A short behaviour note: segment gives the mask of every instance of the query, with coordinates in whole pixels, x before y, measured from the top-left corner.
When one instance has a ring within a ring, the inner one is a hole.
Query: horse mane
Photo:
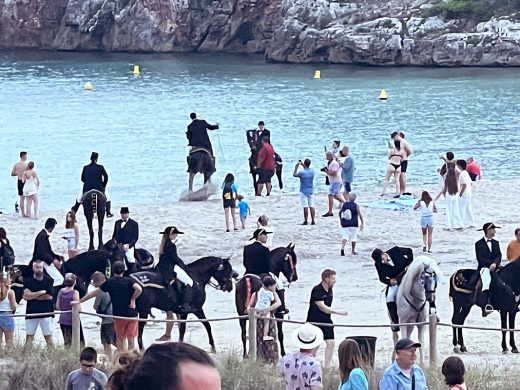
[[[186,266],[190,271],[195,272],[203,268],[206,268],[208,264],[212,264],[216,261],[222,260],[222,258],[220,257],[212,256],[209,256],[201,258],[193,262],[186,265]]]
[[[292,247],[290,243],[288,247],[283,246],[272,249],[270,253],[271,253],[271,261],[274,262],[278,261],[279,259],[284,258],[286,254],[290,254],[292,256],[294,264],[297,264],[297,257],[293,247]]]
[[[404,287],[404,291],[409,291],[411,288],[410,284],[411,284],[417,275],[419,273],[423,270],[425,265],[429,265],[433,269],[437,276],[439,278],[443,276],[443,272],[442,271],[434,259],[427,256],[421,255],[416,257],[410,265],[401,282],[401,286]]]

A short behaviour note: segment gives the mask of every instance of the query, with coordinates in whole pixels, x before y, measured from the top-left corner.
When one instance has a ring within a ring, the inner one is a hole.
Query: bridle
[[[288,280],[288,281],[290,285],[291,281],[296,273],[296,269],[292,255],[289,253],[288,252],[285,256],[285,260],[288,261],[291,272],[291,280]]]
[[[421,284],[424,288],[425,292],[425,296],[424,300],[421,298],[415,297],[410,291],[410,296],[420,302],[419,308],[411,302],[405,294],[403,294],[404,297],[409,306],[415,310],[416,314],[415,322],[419,322],[421,313],[425,307],[428,302],[427,298],[429,294],[432,295],[435,293],[437,286],[437,280],[435,271],[431,270],[424,270],[421,272],[420,279]],[[427,280],[434,280],[433,289],[430,288],[431,283],[426,283]]]
[[[213,276],[209,279],[208,283],[211,287],[217,290],[222,290],[224,286],[219,283],[216,283],[212,282],[212,278],[214,278]],[[224,266],[223,261],[221,258],[219,266],[217,267],[217,271],[222,271],[224,270]],[[227,284],[227,281],[226,282]]]

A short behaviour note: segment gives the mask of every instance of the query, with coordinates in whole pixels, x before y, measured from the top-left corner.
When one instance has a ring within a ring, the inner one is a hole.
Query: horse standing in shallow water
[[[190,305],[196,309],[193,313],[200,319],[206,319],[203,308],[206,298],[205,288],[208,283],[213,287],[222,291],[228,292],[232,291],[233,287],[232,279],[238,276],[227,259],[216,257],[205,257],[187,265],[185,269],[194,282],[194,292],[193,296],[194,300]],[[189,313],[179,310],[179,301],[177,298],[173,287],[165,288],[162,284],[162,275],[154,271],[144,271],[131,274],[130,276],[136,280],[143,288],[142,294],[136,302],[136,307],[140,318],[147,318],[151,313],[152,307],[165,311],[170,311],[177,314],[179,319],[185,320]],[[215,344],[209,322],[202,322],[208,334],[209,341],[212,353],[216,351]],[[146,322],[139,322],[138,344],[141,351],[144,347],[142,337]],[[183,341],[186,329],[186,323],[179,323],[179,341]],[[211,278],[216,279],[217,285],[210,283]]]
[[[270,272],[278,278],[282,273],[289,283],[297,281],[298,278],[296,269],[297,259],[293,244],[290,244],[286,247],[280,247],[272,250],[270,260],[271,261]],[[235,297],[235,301],[237,312],[239,316],[245,315],[252,293],[259,291],[262,285],[261,279],[258,275],[246,274],[236,284],[235,288],[236,292]],[[246,327],[247,319],[240,319],[241,335],[243,346],[243,357],[248,358],[247,346],[246,344],[247,338]],[[282,304],[275,312],[275,317],[279,319],[283,319],[285,313],[285,298],[283,289],[278,292]],[[281,355],[285,355],[283,340],[284,340],[283,329],[283,322],[277,322],[278,338],[280,345]]]
[[[428,322],[429,309],[435,307],[435,296],[437,284],[437,279],[442,276],[442,272],[436,262],[431,258],[427,256],[418,256],[409,266],[400,284],[396,299],[398,315],[400,323],[411,323]],[[424,329],[425,325],[417,325],[419,342],[424,346]],[[405,326],[403,337],[410,338],[414,325]],[[423,363],[423,351],[421,347],[420,352],[420,362]]]
[[[496,311],[500,311],[501,325],[501,329],[510,329],[510,342],[511,352],[516,353],[520,353],[515,343],[514,332],[516,315],[519,310],[520,298],[520,259],[500,268],[496,273],[492,273],[492,279],[490,287],[491,303]],[[478,271],[473,269],[462,269],[455,272],[450,279],[450,290],[449,294],[453,303],[453,309],[452,324],[457,325],[463,325],[473,305],[483,308],[487,303],[482,294],[480,282],[475,285],[474,281],[478,279]],[[453,339],[454,353],[467,352],[463,337],[463,328],[453,328]],[[508,351],[506,339],[507,331],[502,331],[502,353],[507,353]]]

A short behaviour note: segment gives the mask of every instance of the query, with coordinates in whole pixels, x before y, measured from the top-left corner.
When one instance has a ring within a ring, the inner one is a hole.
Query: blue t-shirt
[[[412,380],[404,374],[396,362],[395,362],[386,369],[380,381],[379,390],[410,390],[412,386]],[[412,367],[412,371],[415,378],[415,390],[428,390],[425,376],[422,370],[418,365],[414,364]]]
[[[355,166],[354,161],[351,155],[349,154],[345,159],[344,163],[342,168],[341,175],[343,182],[351,183],[353,182]]]
[[[368,382],[364,372],[361,368],[355,368],[350,372],[348,380],[344,383],[338,386],[338,390],[368,390]]]
[[[247,216],[249,207],[249,205],[246,201],[242,200],[240,201],[239,201],[238,205],[240,216]]]
[[[297,172],[294,176],[300,178],[300,192],[306,195],[313,195],[313,186],[314,176],[315,174],[313,169],[311,168],[305,168],[302,170]]]

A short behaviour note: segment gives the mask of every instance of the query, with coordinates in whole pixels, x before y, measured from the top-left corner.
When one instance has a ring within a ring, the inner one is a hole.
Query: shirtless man
[[[23,174],[27,169],[28,164],[27,161],[28,155],[27,157],[27,152],[21,150],[20,155],[20,161],[15,164],[12,169],[11,176],[17,176],[17,182],[18,194],[20,198],[19,203],[20,208],[22,212],[22,216],[24,217],[26,216],[25,203],[25,197],[23,194],[23,190],[24,184],[22,180],[23,178]],[[16,212],[19,212],[17,204],[15,206]]]
[[[401,146],[404,151],[403,156],[401,162],[401,173],[399,178],[400,184],[400,193],[402,194],[406,192],[406,175],[408,163],[408,157],[412,154],[412,150],[409,143],[405,138],[404,132],[392,132],[391,137],[394,141],[397,140],[401,142]]]

